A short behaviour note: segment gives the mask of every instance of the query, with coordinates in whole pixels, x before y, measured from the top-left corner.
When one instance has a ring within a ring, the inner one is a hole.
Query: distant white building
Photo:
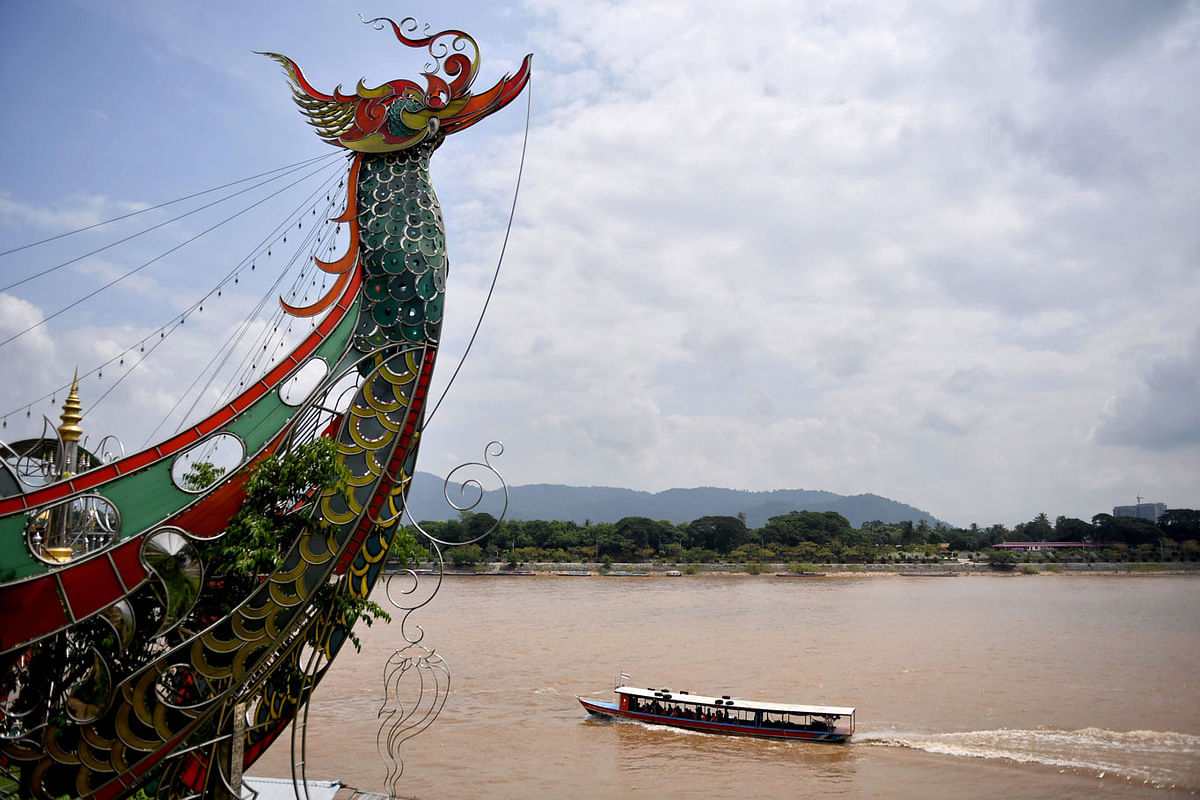
[[[1003,542],[992,546],[996,549],[1023,552],[1029,552],[1050,551],[1054,550],[1100,548],[1106,546],[1100,543],[1080,542],[1056,542],[1030,541],[1028,542]]]
[[[1158,519],[1167,509],[1164,503],[1139,503],[1135,505],[1119,506],[1113,507],[1112,516],[1117,517],[1132,517],[1149,520],[1156,523]]]

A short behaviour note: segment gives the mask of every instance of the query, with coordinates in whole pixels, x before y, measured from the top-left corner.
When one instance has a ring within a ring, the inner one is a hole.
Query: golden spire
[[[61,418],[62,423],[58,429],[60,439],[65,443],[77,443],[81,439],[82,429],[79,424],[83,417],[81,404],[78,392],[78,373],[77,368],[71,389],[64,403]]]

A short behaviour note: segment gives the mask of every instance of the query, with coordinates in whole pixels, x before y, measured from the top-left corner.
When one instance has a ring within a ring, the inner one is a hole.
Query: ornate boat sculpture
[[[326,598],[328,585],[365,599],[380,575],[414,469],[442,320],[447,264],[442,214],[429,177],[429,158],[446,136],[473,124],[510,102],[527,84],[531,57],[487,92],[470,91],[479,67],[475,40],[458,30],[418,36],[416,21],[371,20],[410,48],[427,48],[434,61],[421,85],[408,79],[326,95],[311,86],[295,63],[282,55],[266,54],[284,66],[300,108],[324,141],[350,151],[345,211],[337,220],[350,228],[350,245],[342,257],[316,264],[335,279],[329,292],[310,306],[283,305],[294,316],[322,319],[296,348],[232,401],[172,438],[109,463],[78,450],[78,400],[74,394],[62,416],[60,478],[31,489],[0,461],[0,768],[17,779],[21,796],[115,798],[147,786],[159,797],[219,796],[275,740],[296,714],[346,639],[349,623]],[[221,534],[244,500],[246,479],[256,463],[319,435],[332,438],[349,476],[349,491],[328,490],[301,509],[322,522],[320,533],[300,535],[277,569],[242,597],[229,598],[230,612],[201,626],[189,612],[205,591],[203,545]],[[218,443],[239,451],[236,467],[199,492],[181,480],[182,466]],[[358,376],[349,406],[330,421],[330,394],[349,374]],[[287,381],[301,373],[324,376],[304,398],[288,396]],[[63,685],[57,665],[67,656],[91,665],[72,685]]]

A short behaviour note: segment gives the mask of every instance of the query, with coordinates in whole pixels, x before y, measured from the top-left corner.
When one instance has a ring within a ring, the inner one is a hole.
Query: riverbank
[[[788,564],[778,563],[749,564],[731,563],[705,564],[635,563],[556,563],[544,562],[524,563],[512,569],[506,561],[480,564],[477,569],[465,570],[446,569],[445,574],[458,576],[529,577],[537,576],[639,578],[782,576],[798,579],[843,576],[871,577],[894,576],[928,577],[1073,575],[1139,575],[1200,574],[1200,562],[1034,563],[1019,563],[1009,570],[992,569],[986,562],[944,561],[932,563],[845,564],[807,564],[802,572],[790,572]],[[422,562],[421,571],[432,571],[436,565]]]

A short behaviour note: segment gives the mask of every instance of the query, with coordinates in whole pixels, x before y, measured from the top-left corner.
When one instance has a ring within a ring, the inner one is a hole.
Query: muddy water
[[[769,577],[527,577],[446,579],[435,599],[411,618],[451,669],[450,692],[440,716],[425,732],[400,746],[404,767],[395,796],[424,798],[703,797],[996,797],[1189,796],[1200,792],[1200,577],[1043,575],[1007,577],[912,578],[896,576],[788,580]],[[632,723],[591,720],[573,698],[577,694],[607,699],[622,669],[639,685],[755,699],[859,707],[854,743],[838,746],[718,737]],[[307,775],[371,791],[386,792],[387,766],[375,750],[385,664],[401,641],[399,622],[360,631],[364,651],[342,655],[313,700],[308,727]],[[292,759],[285,739],[251,773],[285,777]]]

